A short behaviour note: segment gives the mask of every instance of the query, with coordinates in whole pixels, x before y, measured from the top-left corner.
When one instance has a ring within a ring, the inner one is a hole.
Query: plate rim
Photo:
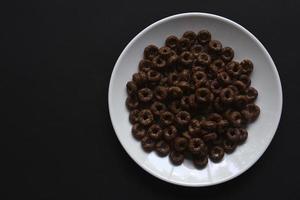
[[[135,36],[131,40],[122,51],[115,64],[110,78],[108,93],[108,103],[109,113],[111,121],[112,126],[117,137],[123,148],[132,160],[139,166],[144,170],[155,177],[166,182],[171,183],[177,185],[188,187],[203,187],[215,185],[223,183],[233,179],[237,177],[245,172],[255,164],[261,157],[270,145],[277,131],[281,118],[282,114],[283,100],[283,95],[281,82],[279,74],[275,64],[272,58],[262,43],[249,31],[245,28],[239,24],[227,18],[214,14],[202,12],[187,12],[169,16],[159,20],[151,24],[145,28],[141,31]],[[217,20],[226,22],[236,27],[245,33],[255,41],[259,46],[265,54],[270,62],[275,75],[276,81],[279,86],[279,96],[280,110],[279,115],[275,121],[275,130],[267,145],[266,145],[264,149],[255,160],[244,169],[239,171],[238,173],[223,179],[219,180],[209,183],[190,183],[182,181],[177,181],[171,180],[166,177],[157,174],[149,168],[140,163],[128,152],[119,136],[116,131],[115,124],[111,116],[111,111],[112,87],[112,83],[115,76],[116,69],[123,57],[125,53],[135,42],[141,36],[153,27],[167,21],[172,20],[183,17],[192,17],[190,16],[203,17],[208,17],[213,18]]]

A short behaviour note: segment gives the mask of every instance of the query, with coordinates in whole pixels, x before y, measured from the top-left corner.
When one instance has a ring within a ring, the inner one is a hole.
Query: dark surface
[[[76,197],[83,199],[126,199],[130,198],[153,199],[179,199],[184,197],[199,199],[261,199],[265,198],[282,199],[300,199],[299,182],[299,161],[300,119],[299,104],[300,100],[299,55],[299,32],[300,5],[299,1],[254,1],[229,3],[229,1],[200,1],[175,3],[171,1],[162,3],[151,1],[136,3],[107,2],[109,6],[100,1],[61,1],[40,1],[36,2],[26,1],[7,1],[6,5],[1,5],[1,38],[0,81],[2,106],[0,111],[4,118],[1,124],[1,153],[2,161],[1,180],[5,185],[1,190],[6,199],[16,199],[17,196],[44,199],[69,199]],[[111,126],[108,110],[107,95],[110,75],[116,60],[127,43],[141,30],[152,23],[167,16],[188,11],[196,11],[214,13],[233,20],[250,30],[265,46],[273,58],[280,74],[283,87],[284,103],[281,122],[274,140],[260,160],[248,171],[234,180],[216,186],[204,188],[185,188],[163,182],[144,171],[131,160],[119,143]]]

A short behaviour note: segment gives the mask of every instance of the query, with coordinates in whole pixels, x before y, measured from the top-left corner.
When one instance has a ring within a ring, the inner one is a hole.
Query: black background
[[[2,161],[1,180],[5,185],[1,190],[6,199],[15,199],[19,196],[43,199],[69,199],[76,197],[83,199],[136,199],[177,199],[186,198],[209,199],[259,199],[263,198],[284,199],[300,199],[299,152],[299,116],[300,89],[299,68],[300,59],[299,52],[299,31],[300,5],[299,1],[222,1],[163,1],[118,2],[114,1],[52,1],[12,1],[2,2],[0,15],[1,21],[1,52],[0,61],[1,113],[4,118],[1,124],[1,153]],[[236,21],[253,33],[265,46],[274,60],[280,74],[283,87],[284,103],[281,121],[276,136],[263,156],[250,170],[233,180],[217,186],[202,188],[189,188],[176,186],[163,182],[144,171],[131,160],[119,143],[111,125],[108,110],[107,95],[110,75],[116,60],[125,46],[134,36],[151,23],[170,15],[189,11],[207,12],[220,15]]]

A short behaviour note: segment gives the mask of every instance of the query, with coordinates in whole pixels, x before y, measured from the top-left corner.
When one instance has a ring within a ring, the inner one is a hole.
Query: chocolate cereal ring
[[[191,116],[188,112],[184,111],[181,111],[177,113],[175,118],[177,123],[182,126],[188,125],[189,121],[190,123],[191,117]]]
[[[153,92],[148,88],[143,88],[142,90],[141,88],[138,92],[138,97],[140,101],[146,103],[146,102],[150,102],[152,100],[153,96]]]
[[[156,101],[151,105],[150,109],[153,114],[157,116],[159,116],[162,112],[166,111],[166,107],[165,104],[162,103],[158,101]]]
[[[150,126],[147,132],[148,132],[149,137],[153,139],[153,140],[157,140],[161,139],[161,138],[163,134],[161,127],[158,124],[154,124]]]
[[[145,152],[150,152],[154,150],[155,146],[155,141],[151,138],[149,136],[145,136],[141,141],[142,148],[143,148]]]
[[[222,147],[218,146],[213,146],[215,147],[212,147],[209,153],[209,157],[211,160],[211,161],[215,162],[219,162],[223,159],[224,155],[224,149]]]
[[[202,31],[199,31],[197,35],[197,39],[200,44],[207,44],[211,39],[211,33],[209,31],[205,30],[200,30]]]
[[[142,125],[137,123],[133,125],[132,128],[132,135],[133,135],[135,139],[140,140],[146,136],[146,131]]]
[[[164,111],[166,112],[162,112],[160,115],[161,122],[165,125],[171,125],[174,119],[174,115],[170,112],[169,111]]]
[[[225,47],[222,49],[221,58],[222,58],[224,62],[229,62],[233,59],[234,55],[234,52],[232,48],[230,47]]]
[[[167,127],[163,130],[163,136],[166,141],[170,141],[174,139],[177,135],[177,128],[173,125],[171,125]]]
[[[159,156],[164,157],[168,155],[170,151],[170,146],[164,141],[163,140],[159,141],[157,144],[156,142],[155,150],[156,152]]]
[[[188,146],[188,140],[184,137],[177,137],[176,139],[175,137],[174,143],[174,147],[177,152],[183,152]]]
[[[144,50],[144,58],[147,59],[151,60],[156,56],[158,55],[158,47],[154,45],[151,45],[147,46]]]
[[[149,109],[144,109],[140,111],[139,117],[139,121],[142,125],[147,126],[149,126],[153,121],[153,115]]]
[[[177,166],[182,164],[184,160],[184,155],[182,153],[174,151],[172,151],[169,156],[171,162],[175,165],[177,165]]]

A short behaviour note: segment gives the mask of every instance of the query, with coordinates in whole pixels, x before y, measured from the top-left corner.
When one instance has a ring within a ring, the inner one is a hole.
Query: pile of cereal
[[[165,42],[165,46],[159,48],[154,45],[147,46],[144,50],[144,57],[139,64],[139,71],[132,76],[132,80],[128,82],[126,86],[128,95],[126,105],[130,112],[129,120],[133,124],[132,131],[134,138],[140,141],[143,149],[147,152],[155,151],[158,155],[163,157],[168,155],[173,165],[180,165],[185,159],[192,159],[195,166],[199,168],[205,167],[209,159],[214,162],[221,161],[225,153],[229,154],[233,152],[237,146],[245,142],[248,136],[246,126],[258,118],[261,109],[254,102],[258,95],[257,90],[251,86],[250,76],[253,70],[253,63],[247,59],[240,62],[234,61],[234,50],[229,47],[223,47],[220,41],[211,39],[211,32],[202,29],[198,34],[192,31],[186,31],[180,39],[175,36],[169,36]]]

